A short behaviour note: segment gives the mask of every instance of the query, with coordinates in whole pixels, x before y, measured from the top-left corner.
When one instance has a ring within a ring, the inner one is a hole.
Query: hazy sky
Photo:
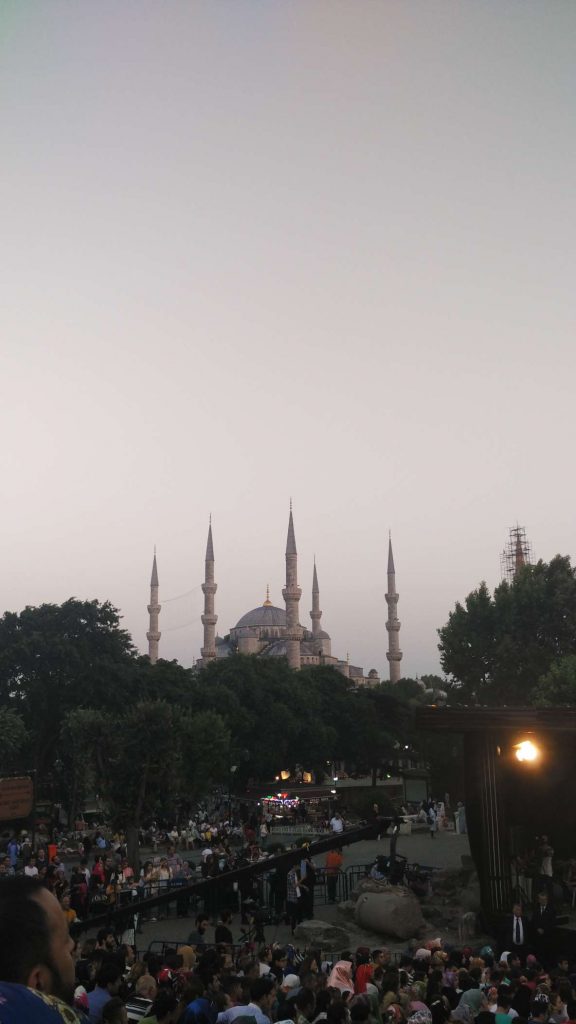
[[[387,673],[384,593],[388,529],[393,531],[405,675],[438,670],[437,631],[453,606],[484,578],[492,587],[500,578],[499,555],[511,524],[524,523],[538,557],[575,552],[574,403],[576,360],[574,329],[576,3],[566,0],[39,0],[2,0],[0,28],[1,253],[2,610],[75,597],[111,599],[143,651],[153,545],[158,544],[163,656],[191,664],[201,645],[201,591],[167,602],[201,584],[209,512],[213,514],[219,633],[270,594],[281,605],[288,504],[293,497],[302,599],[300,620],[310,626],[312,559],[316,552],[324,622],[336,654]]]

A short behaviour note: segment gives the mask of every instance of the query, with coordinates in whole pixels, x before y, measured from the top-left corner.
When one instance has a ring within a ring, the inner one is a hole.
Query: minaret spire
[[[298,585],[297,574],[297,553],[294,530],[292,503],[290,500],[290,508],[286,552],[286,584],[282,592],[286,606],[286,638],[288,662],[291,668],[299,670],[301,666],[301,628],[299,624],[299,602],[301,595],[301,590]]]
[[[401,674],[400,663],[403,657],[399,644],[399,633],[401,624],[397,617],[397,607],[399,596],[396,590],[394,561],[391,540],[391,536],[389,532],[388,566],[387,571],[387,592],[385,596],[388,607],[388,616],[386,627],[388,634],[388,646],[387,659],[390,665],[390,680],[393,684],[399,681]]]
[[[205,580],[202,586],[204,597],[204,614],[200,617],[204,627],[204,643],[201,651],[203,666],[216,657],[215,634],[215,628],[218,616],[214,614],[214,596],[218,587],[214,580],[214,556],[211,518],[210,514],[205,561]]]
[[[154,553],[150,586],[150,603],[147,608],[149,615],[149,629],[147,633],[147,638],[149,646],[148,654],[151,664],[156,664],[158,658],[159,642],[161,635],[159,628],[159,614],[161,610],[161,606],[158,602],[158,594],[159,586],[156,555],[156,548],[155,546]]]
[[[314,638],[316,638],[320,632],[320,620],[322,616],[322,612],[320,609],[320,603],[318,579],[317,574],[316,563],[314,559],[312,594],[312,609],[310,613],[310,616],[312,620],[312,633]]]

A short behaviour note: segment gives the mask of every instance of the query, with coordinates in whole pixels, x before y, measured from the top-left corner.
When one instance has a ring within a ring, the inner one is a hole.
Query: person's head
[[[204,933],[209,922],[209,918],[207,914],[201,913],[196,918],[196,925],[197,931],[202,934]]]
[[[96,986],[107,990],[111,996],[117,995],[121,983],[122,975],[121,970],[117,963],[110,961],[105,961],[101,966],[96,976]]]
[[[102,1011],[101,1018],[102,1024],[128,1024],[128,1019],[126,1007],[122,999],[117,996],[115,996],[106,1003]]]
[[[350,1020],[356,1024],[364,1024],[368,1019],[370,1015],[370,1002],[367,995],[362,994],[354,997],[349,1006]]]
[[[548,893],[544,890],[538,893],[538,903],[540,907],[546,907],[548,904]]]
[[[375,965],[385,967],[390,963],[391,958],[391,954],[388,948],[384,947],[372,951],[372,959]]]
[[[544,1024],[548,1020],[550,1012],[550,1005],[549,1000],[546,994],[542,992],[538,992],[537,991],[530,1004],[530,1016],[532,1020],[541,1022]]]
[[[315,1004],[315,994],[313,990],[303,987],[295,998],[295,1005],[298,1012],[308,1020],[312,1020],[314,1014]]]
[[[250,990],[251,1001],[260,1007],[263,1013],[268,1016],[267,1011],[270,1010],[274,1001],[276,988],[274,981],[268,977],[258,977],[251,983]]]
[[[272,952],[271,961],[272,965],[277,967],[284,968],[287,963],[287,951],[285,947],[276,947]]]
[[[174,993],[167,989],[159,991],[150,1009],[150,1016],[155,1016],[158,1024],[169,1024],[176,1019],[175,1015],[178,1007],[178,1001]]]
[[[232,922],[232,912],[228,909],[223,909],[220,915],[220,919],[223,924],[228,925]]]
[[[502,1009],[502,1012],[507,1013],[512,1003],[512,995],[509,988],[501,985],[498,990],[497,999],[497,1006]]]
[[[72,954],[74,943],[70,935],[67,921],[57,900],[38,880],[24,876],[4,879],[0,891],[0,980],[17,983],[60,998],[67,1003],[72,1003],[75,984],[75,969]]]
[[[519,902],[515,902],[512,908],[512,912],[515,917],[521,917],[522,915],[522,904]]]
[[[135,988],[135,994],[140,997],[153,1000],[156,996],[158,990],[156,982],[153,976],[149,973],[145,973],[138,978]]]

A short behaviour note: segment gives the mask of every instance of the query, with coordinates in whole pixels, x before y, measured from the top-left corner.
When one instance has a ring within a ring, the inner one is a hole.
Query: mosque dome
[[[274,606],[268,603],[253,609],[245,614],[241,618],[237,623],[235,629],[239,629],[243,627],[286,627],[286,610]]]

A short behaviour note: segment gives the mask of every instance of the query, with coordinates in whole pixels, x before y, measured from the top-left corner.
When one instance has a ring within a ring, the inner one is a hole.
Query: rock
[[[383,935],[391,936],[400,939],[406,939],[416,937],[426,925],[419,902],[411,892],[398,887],[391,887],[387,892],[365,892],[358,898],[355,915],[356,922],[362,927]]]
[[[337,912],[343,917],[349,920],[354,920],[356,904],[354,900],[347,900],[337,904]]]
[[[314,919],[301,922],[296,928],[294,934],[295,938],[305,941],[307,947],[338,951],[345,950],[349,945],[349,936],[345,928],[319,920]]]
[[[386,881],[373,879],[368,876],[359,880],[351,894],[352,900],[357,900],[363,892],[387,892],[394,888]]]

